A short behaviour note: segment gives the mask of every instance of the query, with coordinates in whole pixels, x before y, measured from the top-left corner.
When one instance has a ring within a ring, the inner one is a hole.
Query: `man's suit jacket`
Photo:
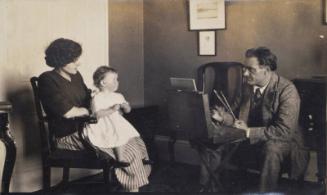
[[[298,124],[298,120],[300,107],[300,99],[297,90],[292,82],[272,72],[272,75],[268,85],[265,90],[263,96],[262,111],[263,127],[250,127],[250,133],[249,137],[252,144],[260,141],[286,141],[284,142],[294,141],[300,145],[304,145],[303,144],[300,128]],[[249,115],[251,101],[253,94],[253,86],[245,85],[242,92],[242,96],[236,99],[236,100],[232,106],[235,110],[239,110],[238,118],[246,122],[247,123]],[[227,114],[228,115],[224,115],[224,124],[229,125],[233,124],[233,120],[231,116]]]

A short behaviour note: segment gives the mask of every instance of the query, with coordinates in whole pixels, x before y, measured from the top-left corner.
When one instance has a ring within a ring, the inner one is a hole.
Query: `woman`
[[[81,75],[77,69],[80,64],[78,60],[82,53],[82,49],[80,44],[74,41],[67,39],[61,38],[52,42],[45,51],[45,59],[47,65],[55,69],[42,73],[39,78],[40,97],[46,113],[52,120],[49,125],[53,131],[56,138],[57,148],[73,150],[84,150],[83,142],[78,134],[78,127],[83,129],[83,125],[77,125],[71,120],[64,120],[72,118],[89,115],[90,95]],[[126,191],[137,192],[139,187],[148,184],[148,177],[151,170],[151,166],[142,164],[144,160],[148,160],[148,156],[145,145],[141,138],[128,142],[125,146],[124,160],[128,162],[129,166],[122,168],[116,169],[115,173],[119,182]],[[112,149],[108,149],[98,148],[114,158],[115,156]],[[135,148],[141,148],[137,151]]]

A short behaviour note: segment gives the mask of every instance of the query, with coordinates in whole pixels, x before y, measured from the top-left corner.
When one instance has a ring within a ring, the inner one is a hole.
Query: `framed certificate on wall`
[[[204,30],[221,29],[225,29],[225,1],[223,0],[189,0],[189,26],[190,30]]]

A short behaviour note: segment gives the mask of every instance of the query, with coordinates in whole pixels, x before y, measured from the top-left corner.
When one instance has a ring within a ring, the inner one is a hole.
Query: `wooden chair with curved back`
[[[198,68],[198,79],[197,81],[198,89],[209,96],[209,102],[211,106],[217,103],[217,99],[214,94],[213,90],[221,91],[225,94],[228,101],[233,103],[234,98],[238,96],[241,92],[243,80],[242,73],[242,64],[238,62],[212,62],[203,65]]]
[[[45,113],[42,106],[39,96],[38,77],[32,77],[30,80],[33,90],[36,109],[40,131],[41,142],[42,152],[43,176],[43,186],[44,190],[49,190],[51,186],[51,167],[58,167],[63,168],[63,178],[62,183],[64,184],[69,181],[69,172],[70,168],[98,169],[102,169],[103,171],[104,181],[109,187],[109,183],[112,178],[113,170],[119,166],[115,160],[109,156],[103,153],[87,141],[85,134],[82,132],[79,133],[81,137],[85,140],[84,146],[87,148],[83,151],[77,151],[60,149],[56,149],[54,140],[55,138],[52,130],[47,127],[50,119]],[[95,123],[97,122],[95,118],[87,117],[78,117],[70,120],[78,120],[87,123]]]

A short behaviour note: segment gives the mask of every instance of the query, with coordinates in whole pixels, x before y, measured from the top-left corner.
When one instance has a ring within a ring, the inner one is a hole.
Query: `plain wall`
[[[197,51],[198,47],[197,31],[188,31],[188,6],[186,0],[144,0],[144,78],[145,104],[156,104],[160,106],[163,132],[167,127],[167,89],[169,89],[169,77],[189,77],[196,78],[196,71],[199,66],[208,62],[217,61],[234,61],[243,62],[245,50],[252,47],[265,46],[270,48],[278,57],[278,73],[290,79],[297,77],[309,77],[313,75],[327,73],[327,25],[323,25],[323,5],[321,0],[276,0],[272,1],[254,0],[241,1],[241,0],[226,1],[226,29],[216,31],[216,43],[217,55],[208,57],[198,55]]]
[[[134,107],[139,107],[144,105],[144,56],[143,41],[144,43],[143,34],[143,0],[109,0],[109,24],[110,28],[109,33],[110,60],[109,58],[110,65],[118,70],[120,84],[119,89],[130,103]]]
[[[17,156],[11,183],[11,192],[29,192],[41,189],[42,185],[42,172],[40,134],[36,119],[36,114],[31,87],[29,80],[32,76],[37,76],[46,70],[52,69],[46,66],[44,58],[44,50],[51,41],[60,37],[69,38],[81,43],[83,48],[83,53],[80,59],[82,64],[79,69],[89,87],[92,87],[92,73],[98,65],[104,64],[108,64],[108,0],[8,0],[0,0],[0,65],[1,71],[0,75],[1,79],[0,84],[0,101],[10,101],[14,107],[10,115],[10,124],[11,132],[15,139],[17,150]],[[62,178],[61,170],[53,169],[52,185]],[[83,175],[90,174],[89,171],[74,170],[71,178],[77,178]],[[3,147],[0,147],[0,154],[3,155]]]

